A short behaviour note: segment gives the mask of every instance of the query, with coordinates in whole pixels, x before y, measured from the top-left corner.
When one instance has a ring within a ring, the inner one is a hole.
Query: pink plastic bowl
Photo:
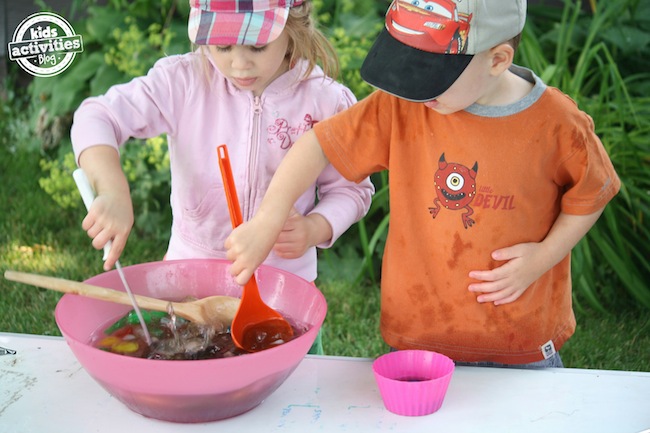
[[[239,415],[257,406],[281,385],[295,369],[310,349],[325,318],[327,307],[324,296],[314,285],[294,275],[274,268],[262,266],[258,272],[258,282],[261,295],[265,302],[296,322],[307,324],[310,328],[306,333],[291,341],[264,351],[225,359],[173,361],[140,359],[106,352],[89,345],[91,334],[128,311],[130,307],[70,294],[63,295],[56,307],[55,318],[60,330],[77,359],[87,372],[112,395],[134,411],[148,417],[168,421],[186,423],[214,421]],[[210,295],[226,295],[241,297],[241,287],[235,284],[227,271],[230,262],[221,260],[198,259],[146,263],[122,268],[134,293],[165,299],[177,299],[189,295],[200,298]],[[119,290],[123,290],[117,271],[110,271],[88,279],[87,283]]]
[[[384,354],[373,362],[373,371],[386,409],[398,415],[415,416],[427,415],[435,412],[441,407],[449,385],[455,366],[453,361],[444,355],[429,351],[419,350],[403,350]]]

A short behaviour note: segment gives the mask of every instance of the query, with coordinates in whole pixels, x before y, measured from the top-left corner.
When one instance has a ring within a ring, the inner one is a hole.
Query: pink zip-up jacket
[[[256,211],[279,164],[296,139],[316,123],[354,104],[357,100],[349,89],[325,76],[321,68],[316,67],[307,79],[301,79],[307,65],[303,61],[271,83],[258,98],[250,92],[237,89],[209,62],[201,62],[199,51],[165,58],[158,61],[146,76],[136,78],[128,83],[114,86],[104,95],[86,99],[75,113],[71,136],[76,159],[88,147],[101,144],[111,145],[117,149],[131,137],[146,138],[167,134],[171,168],[171,204],[173,220],[166,259],[205,258],[225,258],[224,243],[232,228],[220,172],[216,147],[221,144],[227,145],[244,221],[250,219]],[[369,209],[374,189],[369,179],[356,183],[345,180],[332,166],[328,166],[311,189],[300,197],[294,206],[301,214],[320,213],[331,225],[334,237],[320,248],[327,248],[354,223],[363,217]],[[298,259],[282,259],[271,253],[264,263],[296,274],[311,282],[317,277],[316,248],[312,248]]]

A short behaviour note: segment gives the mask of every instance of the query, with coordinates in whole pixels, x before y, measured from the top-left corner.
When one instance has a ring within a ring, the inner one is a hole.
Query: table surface
[[[650,373],[575,369],[526,370],[470,367],[457,367],[441,410],[433,414],[420,417],[405,417],[390,413],[384,407],[373,376],[370,359],[308,355],[283,385],[257,407],[246,413],[230,419],[200,424],[179,424],[150,419],[131,411],[102,388],[82,368],[62,338],[22,334],[0,333],[0,347],[16,350],[15,354],[0,355],[0,432],[22,433],[45,432],[87,433],[92,432],[218,432],[222,433],[247,431],[268,432],[382,432],[541,432],[638,433],[650,427]]]

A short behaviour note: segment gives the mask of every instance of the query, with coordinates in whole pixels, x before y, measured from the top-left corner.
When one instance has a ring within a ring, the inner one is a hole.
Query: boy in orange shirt
[[[386,26],[371,49],[360,71],[364,80],[381,89],[303,135],[282,162],[254,219],[236,229],[226,241],[227,257],[234,261],[230,272],[243,284],[268,254],[296,198],[330,162],[347,179],[358,181],[379,170],[389,170],[391,217],[382,270],[381,332],[385,341],[395,349],[424,349],[443,353],[458,362],[490,366],[562,367],[558,351],[576,329],[571,302],[570,251],[595,223],[607,202],[616,194],[621,184],[587,114],[558,89],[548,87],[531,71],[512,63],[526,14],[525,0],[454,1],[396,2],[392,3],[386,15]]]

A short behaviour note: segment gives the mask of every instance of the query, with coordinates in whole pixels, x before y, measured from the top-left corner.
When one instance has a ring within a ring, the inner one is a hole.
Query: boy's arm
[[[122,170],[119,155],[114,147],[107,145],[97,145],[86,149],[79,155],[79,166],[83,168],[96,195],[95,200],[92,205],[82,223],[82,227],[93,240],[92,245],[97,249],[102,249],[108,241],[112,239],[112,246],[104,265],[104,270],[110,270],[119,258],[125,246],[134,221],[132,202],[128,182]]]
[[[278,168],[273,177],[259,209],[251,220],[237,227],[225,241],[226,255],[228,259],[234,261],[229,272],[234,276],[237,283],[242,285],[246,283],[260,264],[265,260],[272,248],[295,202],[315,181],[319,175],[327,166],[329,162],[322,150],[315,133],[311,130],[301,136],[284,158]]]
[[[564,213],[560,214],[543,241],[539,242],[524,243],[496,250],[491,254],[494,260],[506,262],[493,270],[477,271],[471,271],[469,277],[480,281],[469,285],[469,290],[478,294],[477,301],[482,303],[487,302],[492,302],[496,305],[504,304],[512,302],[519,298],[530,285],[569,254],[573,248],[595,223],[605,208],[588,215],[572,215]]]

